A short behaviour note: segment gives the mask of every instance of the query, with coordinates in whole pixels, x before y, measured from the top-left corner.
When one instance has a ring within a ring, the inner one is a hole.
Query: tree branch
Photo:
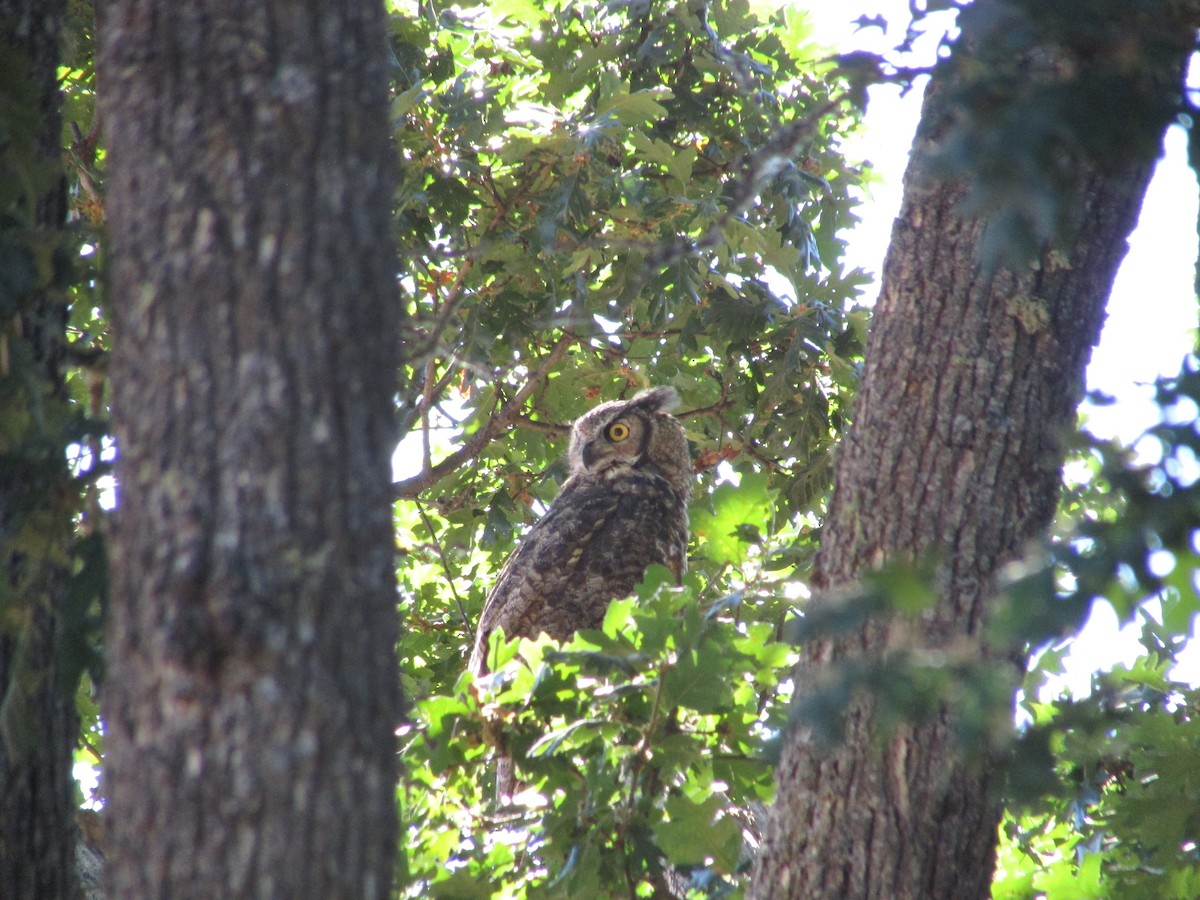
[[[513,416],[513,423],[523,428],[540,433],[558,436],[568,435],[571,429],[570,425],[547,421],[535,420],[524,414]]]
[[[566,330],[534,372],[508,402],[490,417],[487,423],[458,449],[436,464],[423,466],[422,471],[415,476],[394,483],[395,495],[397,499],[415,500],[419,494],[479,455],[486,446],[504,429],[519,419],[525,403],[529,398],[544,382],[550,372],[577,338],[573,331]]]

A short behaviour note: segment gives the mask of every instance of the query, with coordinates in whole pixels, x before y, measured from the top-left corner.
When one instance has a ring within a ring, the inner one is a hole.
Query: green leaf
[[[704,802],[696,803],[681,795],[673,795],[666,802],[666,820],[657,824],[654,831],[656,841],[669,860],[678,865],[695,865],[710,862],[720,871],[732,872],[738,865],[741,849],[741,828],[727,815],[723,815],[721,798],[712,794]]]
[[[726,669],[716,652],[703,654],[694,652],[681,653],[674,666],[664,673],[664,700],[668,705],[687,707],[701,713],[717,713],[731,704],[731,687],[728,682]]]
[[[529,27],[547,17],[547,11],[544,5],[528,0],[495,0],[488,4],[488,11],[497,18],[510,18],[525,27]]]
[[[744,560],[750,544],[745,538],[745,526],[754,526],[763,531],[769,530],[770,509],[776,492],[768,486],[768,478],[764,473],[743,473],[739,485],[721,484],[710,495],[712,509],[695,508],[691,511],[692,529],[706,558],[715,563],[739,563]]]
[[[530,757],[548,756],[559,752],[579,749],[592,743],[601,734],[596,721],[578,721],[547,733],[533,744],[527,752]]]
[[[937,600],[937,593],[933,585],[933,572],[930,566],[918,566],[900,563],[893,563],[864,577],[865,582],[884,595],[896,611],[903,614],[914,615],[932,607]]]
[[[602,103],[597,110],[597,118],[611,117],[626,126],[636,125],[665,118],[668,113],[662,103],[671,99],[673,95],[669,88],[659,87],[633,93],[619,93],[612,96]]]
[[[449,878],[438,882],[430,887],[430,896],[436,900],[487,900],[494,896],[493,889],[485,882],[480,882],[478,878],[470,873],[462,871],[452,873]]]

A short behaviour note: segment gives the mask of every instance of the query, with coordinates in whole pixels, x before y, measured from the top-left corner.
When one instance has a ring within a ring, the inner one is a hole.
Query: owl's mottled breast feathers
[[[683,428],[668,412],[678,400],[672,388],[652,388],[629,400],[600,404],[574,424],[568,457],[570,475],[545,515],[536,523],[506,562],[487,600],[477,629],[470,667],[477,673],[489,670],[484,657],[490,633],[501,627],[507,636],[531,637],[543,632],[564,641],[580,628],[598,628],[612,599],[628,595],[643,578],[647,567],[655,562],[667,566],[680,578],[685,570],[688,535],[687,503],[691,493],[692,469]]]

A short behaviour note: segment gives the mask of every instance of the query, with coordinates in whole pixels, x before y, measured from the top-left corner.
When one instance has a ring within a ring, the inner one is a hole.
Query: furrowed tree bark
[[[1056,505],[1064,447],[1082,392],[1085,367],[1102,324],[1104,308],[1151,173],[1150,163],[1086,178],[1082,231],[1068,254],[1050,255],[1021,273],[1002,269],[990,278],[976,264],[983,223],[963,220],[958,211],[963,185],[920,178],[937,136],[928,126],[942,115],[936,83],[928,95],[885,265],[855,417],[836,464],[834,494],[813,574],[814,603],[824,602],[888,560],[939,558],[937,606],[916,623],[872,622],[852,639],[806,645],[795,677],[798,688],[834,675],[838,664],[852,657],[880,658],[900,642],[950,654],[987,655],[982,633],[998,570],[1048,527]],[[799,725],[786,739],[777,775],[778,793],[758,856],[750,896],[762,900],[985,898],[989,896],[1000,811],[987,768],[960,759],[950,710],[928,723],[903,728],[882,747],[872,741],[872,701],[860,696],[846,709],[844,742],[830,749]],[[996,677],[1016,682],[1019,671],[1010,661],[996,659]]]
[[[108,139],[108,213],[115,348],[112,369],[119,492],[112,544],[113,579],[104,706],[108,732],[106,767],[112,897],[389,897],[397,845],[395,727],[400,717],[389,459],[398,346],[398,304],[390,214],[392,196],[384,9],[380,2],[115,0],[102,6],[99,68]]]
[[[0,896],[64,898],[76,897],[73,752],[79,728],[70,689],[61,682],[59,664],[62,635],[60,612],[67,584],[71,534],[72,494],[61,435],[48,429],[56,416],[44,416],[45,408],[65,406],[61,361],[68,309],[62,293],[46,283],[35,285],[29,295],[13,298],[9,281],[3,299],[11,317],[0,326],[5,353],[0,372],[0,405],[5,413],[0,456],[0,576],[5,582],[0,592]],[[6,77],[28,65],[32,95],[17,97],[17,84],[5,83],[6,100],[31,104],[20,113],[38,118],[35,156],[54,165],[60,157],[60,101],[56,75],[65,5],[61,0],[0,0],[0,40],[5,41]],[[7,240],[20,220],[28,220],[35,241],[55,243],[66,220],[66,180],[58,176],[47,191],[17,200],[18,210],[2,210]],[[17,117],[5,123],[5,149],[23,137]],[[9,244],[4,266],[14,265]],[[41,418],[29,414],[35,409],[44,410]]]

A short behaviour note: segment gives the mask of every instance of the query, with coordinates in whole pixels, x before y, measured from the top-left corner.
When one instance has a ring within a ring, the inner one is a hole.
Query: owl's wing
[[[609,519],[619,504],[619,498],[614,492],[595,490],[595,486],[568,480],[545,515],[537,521],[506,561],[485,603],[477,630],[471,665],[473,672],[486,671],[481,666],[488,639],[497,628],[502,628],[507,637],[534,635],[525,624],[532,618],[539,618],[548,596],[559,591],[570,577],[577,561],[573,550],[589,543],[592,530]]]
[[[545,516],[537,522],[505,564],[483,609],[471,662],[472,671],[484,671],[487,640],[495,628],[503,628],[506,636],[533,636],[543,631],[563,641],[580,628],[598,627],[612,598],[627,595],[640,582],[649,563],[667,564],[679,577],[685,564],[687,536],[686,504],[666,480],[656,475],[637,475],[617,481],[568,480]]]

